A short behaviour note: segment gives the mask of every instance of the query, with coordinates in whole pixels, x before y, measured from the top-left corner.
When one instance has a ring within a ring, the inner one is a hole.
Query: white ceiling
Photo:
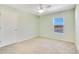
[[[66,10],[70,9],[75,8],[75,5],[73,4],[51,4],[51,7],[46,9],[44,13],[40,14],[39,12],[38,14],[38,10],[39,4],[8,4],[8,6],[15,8],[19,10],[24,11],[31,13],[35,15],[39,15],[37,16],[42,15],[44,15],[57,12]],[[47,4],[46,3],[46,5],[47,5]]]

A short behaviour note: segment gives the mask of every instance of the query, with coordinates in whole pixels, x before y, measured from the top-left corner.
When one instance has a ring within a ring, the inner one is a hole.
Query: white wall
[[[78,52],[79,52],[79,5],[76,5],[75,14],[75,34],[76,44]]]
[[[4,46],[9,44],[16,43],[16,42],[23,41],[23,40],[26,40],[35,37],[39,35],[39,30],[38,30],[38,26],[40,25],[38,23],[39,23],[39,17],[38,16],[36,16],[29,13],[28,12],[23,12],[13,8],[7,6],[4,6],[4,5],[0,5],[0,24],[1,26],[5,27],[5,25],[4,25],[6,23],[6,21],[8,22],[7,19],[9,19],[10,20],[11,19],[13,21],[15,18],[12,17],[12,16],[9,15],[9,14],[12,14],[12,13],[17,13],[15,14],[17,18],[16,20],[17,20],[17,25],[16,26],[17,26],[17,40],[13,40],[13,39],[7,40],[5,38],[6,35],[4,35],[5,33],[2,32],[2,31],[0,31],[1,34],[0,34],[0,40],[5,43],[0,43],[0,48],[1,46]],[[10,24],[6,27],[7,28]],[[5,19],[5,22],[4,22],[4,19]],[[5,16],[7,17],[5,18]],[[4,32],[6,32],[4,31]],[[17,15],[16,15],[17,14]],[[9,15],[9,16],[8,16]],[[12,17],[12,18],[11,17]],[[4,29],[5,30],[5,29]],[[9,41],[9,42],[8,42]]]
[[[39,18],[40,17],[36,16],[26,13],[22,13],[24,12],[20,13],[19,14],[19,24],[18,22],[19,27],[19,31],[20,35],[19,34],[19,39],[29,39],[30,37],[34,37],[39,35],[39,29],[38,31],[39,23]]]
[[[75,38],[74,33],[75,29],[74,31],[75,25],[75,21],[74,23],[75,19],[75,12],[74,11],[76,10],[73,9],[71,10],[65,11],[57,13],[51,14],[50,15],[40,16],[40,36],[42,36],[54,39],[66,41],[70,42],[74,42],[75,40],[74,36]],[[53,30],[53,26],[52,21],[53,17],[60,17],[63,16],[64,18],[64,23],[65,21],[64,28],[64,34],[59,33],[55,33]]]

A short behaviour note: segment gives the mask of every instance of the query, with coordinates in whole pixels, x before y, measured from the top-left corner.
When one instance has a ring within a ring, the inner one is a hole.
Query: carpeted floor
[[[51,39],[40,37],[38,38],[36,38],[28,40],[18,43],[7,46],[6,47],[0,48],[0,53],[3,54],[1,53],[6,54],[76,54],[77,52],[76,48],[74,43],[71,43],[57,40]]]

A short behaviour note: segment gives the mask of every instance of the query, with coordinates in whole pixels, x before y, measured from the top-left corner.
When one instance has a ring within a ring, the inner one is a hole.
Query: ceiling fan
[[[39,7],[38,11],[40,14],[44,12],[45,11],[47,11],[45,10],[51,7],[51,5],[49,4],[39,4]]]

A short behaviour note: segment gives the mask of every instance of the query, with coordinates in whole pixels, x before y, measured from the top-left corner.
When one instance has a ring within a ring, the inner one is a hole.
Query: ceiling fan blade
[[[46,7],[49,8],[53,6],[49,5]]]

